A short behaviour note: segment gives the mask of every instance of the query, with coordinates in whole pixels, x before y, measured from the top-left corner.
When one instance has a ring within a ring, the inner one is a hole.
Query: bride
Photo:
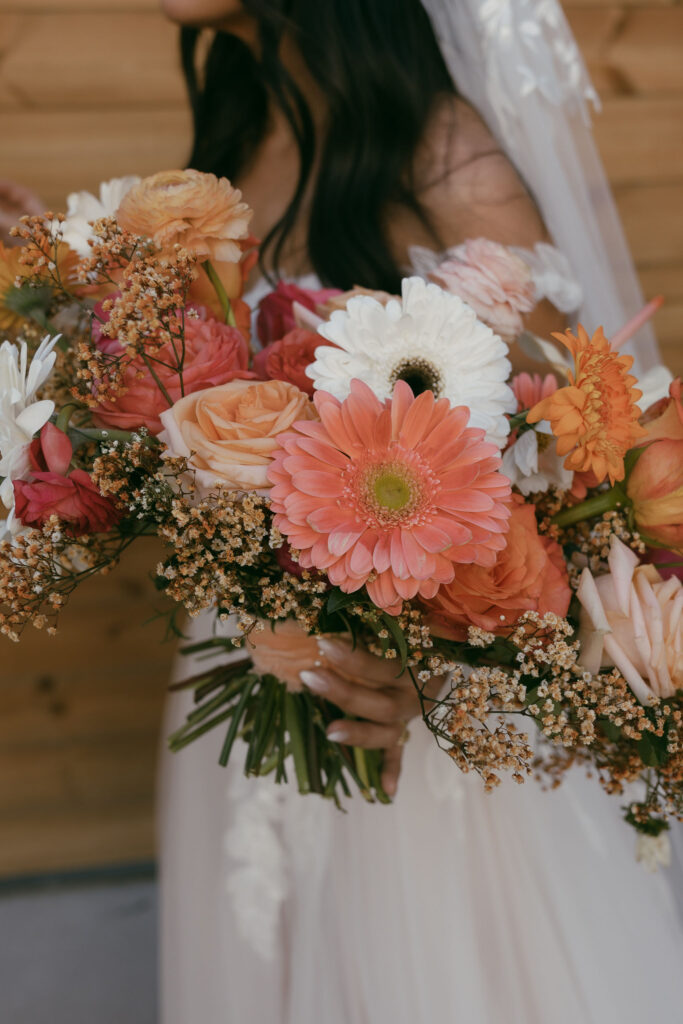
[[[384,785],[396,797],[390,807],[370,806],[357,796],[342,814],[328,802],[299,795],[295,788],[242,777],[238,755],[226,770],[217,765],[219,738],[210,734],[180,754],[162,758],[160,820],[162,1021],[166,1024],[423,1024],[435,1020],[472,1024],[638,1024],[647,1017],[670,1016],[683,1002],[683,928],[668,872],[647,875],[637,861],[616,800],[576,772],[551,796],[532,783],[486,795],[478,778],[460,775],[417,721],[406,745],[405,721],[419,713],[411,685],[386,681],[376,660],[334,644],[306,683],[360,721],[344,721],[343,742],[385,749]],[[303,287],[363,285],[396,293],[403,272],[426,255],[479,236],[524,250],[536,277],[538,304],[525,325],[540,336],[562,327],[565,314],[578,312],[588,327],[618,328],[640,304],[637,284],[585,119],[591,89],[556,0],[165,0],[166,14],[183,24],[183,55],[195,117],[193,166],[232,178],[255,211],[253,232],[264,240],[260,270],[247,297],[253,306],[269,288],[264,272],[295,280]],[[643,331],[636,347],[641,368],[657,359],[652,337]],[[181,723],[188,708],[185,694],[169,704],[167,730]],[[220,29],[196,72],[201,26]],[[513,346],[510,355],[518,369],[526,357]]]

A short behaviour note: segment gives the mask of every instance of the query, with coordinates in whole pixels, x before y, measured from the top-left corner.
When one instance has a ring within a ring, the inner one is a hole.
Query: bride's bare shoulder
[[[455,244],[468,237],[483,236],[506,244],[531,245],[547,236],[541,217],[520,176],[479,114],[465,100],[450,96],[437,107],[427,128],[414,165],[415,181],[421,203],[446,245]]]

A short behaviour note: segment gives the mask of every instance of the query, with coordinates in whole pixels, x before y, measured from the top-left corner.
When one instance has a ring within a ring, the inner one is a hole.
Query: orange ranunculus
[[[473,625],[495,633],[508,628],[526,611],[532,610],[543,614],[551,612],[564,617],[568,609],[571,596],[565,564],[561,549],[555,541],[538,534],[534,507],[519,499],[513,503],[506,546],[499,552],[495,564],[491,567],[470,564],[458,566],[453,581],[440,587],[434,598],[423,603],[430,613],[435,633],[464,640],[468,626]]]
[[[312,671],[321,657],[316,638],[305,633],[301,626],[291,620],[278,621],[273,630],[269,621],[263,630],[250,632],[247,648],[252,660],[255,672],[261,675],[272,674],[282,681],[290,692],[298,692],[304,688],[300,676],[301,671]]]
[[[145,179],[130,189],[123,199],[117,213],[117,221],[123,229],[151,239],[166,255],[172,255],[174,246],[179,244],[199,258],[220,262],[239,263],[246,244],[252,244],[253,240],[249,238],[249,224],[253,211],[242,200],[241,192],[232,186],[227,179],[190,169],[160,172]]]
[[[681,378],[677,378],[670,383],[669,396],[661,399],[648,408],[641,418],[641,422],[647,433],[640,443],[644,444],[661,439],[683,440],[683,409],[682,386]]]
[[[627,481],[626,490],[633,505],[633,511],[638,528],[646,540],[654,541],[671,550],[683,553],[683,436],[679,439],[665,438],[653,441],[645,447]]]
[[[193,470],[197,493],[206,495],[219,486],[247,491],[269,488],[267,471],[279,446],[276,438],[298,421],[315,418],[315,411],[307,396],[293,385],[282,381],[233,381],[185,396],[159,415],[165,431],[158,435],[173,457],[185,457]]]
[[[258,250],[253,248],[243,256],[239,263],[229,262],[212,262],[213,268],[221,282],[231,304],[237,327],[248,342],[251,334],[251,309],[242,299],[246,281],[258,258]],[[208,307],[217,319],[223,319],[224,313],[222,305],[214,287],[208,276],[202,268],[198,268],[198,272],[188,292],[187,303]],[[259,241],[251,237],[243,241],[243,245],[257,246]]]
[[[530,424],[548,418],[557,441],[557,453],[566,457],[564,467],[575,472],[592,471],[600,483],[608,476],[611,484],[624,478],[624,456],[646,433],[639,423],[640,410],[636,404],[642,393],[633,386],[637,381],[629,372],[634,359],[614,352],[600,327],[591,338],[579,324],[577,337],[570,331],[552,336],[565,344],[572,354],[575,364],[575,374],[569,374],[570,384],[559,389],[534,406],[526,417]]]

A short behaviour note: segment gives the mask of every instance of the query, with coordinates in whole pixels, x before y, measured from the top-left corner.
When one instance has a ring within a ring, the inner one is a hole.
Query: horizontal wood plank
[[[612,185],[627,185],[679,181],[683,181],[683,94],[673,97],[611,97],[606,99],[601,113],[594,117],[595,136]]]
[[[144,105],[174,107],[184,102],[185,92],[179,65],[177,29],[157,13],[58,13],[47,15],[0,15],[0,80],[20,108],[95,109],[99,111]]]
[[[185,165],[191,137],[188,111],[184,106],[168,110],[153,110],[66,112],[0,113],[0,138],[6,139],[0,159],[0,176],[15,179],[34,189],[50,208],[63,209],[68,192],[82,189],[95,190],[101,180],[132,173],[147,175],[163,168]]]
[[[614,190],[618,207],[630,245],[640,266],[675,263],[683,253],[683,184],[664,185],[620,186]]]

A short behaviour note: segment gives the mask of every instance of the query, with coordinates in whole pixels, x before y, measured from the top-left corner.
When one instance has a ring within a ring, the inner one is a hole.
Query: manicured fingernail
[[[327,731],[327,738],[333,742],[344,743],[347,739],[347,733],[345,729],[341,727],[333,727]]]
[[[383,783],[383,787],[385,792],[387,796],[392,797],[395,795],[397,788],[395,780],[388,780]]]
[[[339,656],[341,646],[346,646],[339,642],[334,641],[327,638],[319,638],[317,642],[318,646],[322,653],[331,657]]]
[[[303,683],[310,689],[317,693],[325,693],[329,688],[328,680],[314,672],[308,671],[301,671],[300,676]]]

